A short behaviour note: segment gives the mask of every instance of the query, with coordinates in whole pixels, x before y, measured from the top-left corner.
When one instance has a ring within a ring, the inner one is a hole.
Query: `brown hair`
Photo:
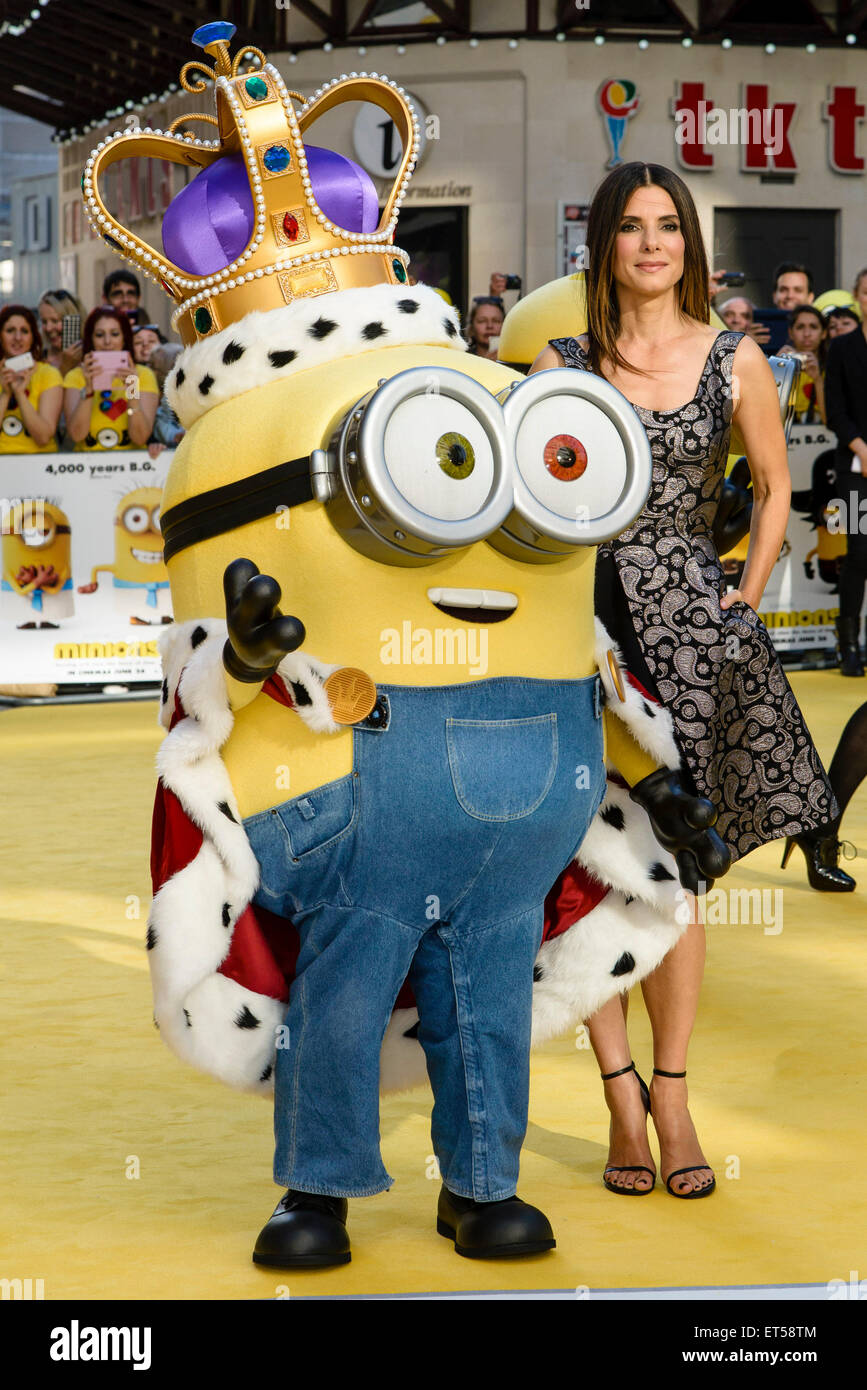
[[[41,360],[43,356],[43,348],[41,335],[35,314],[29,307],[18,304],[7,304],[0,312],[0,333],[10,318],[15,317],[23,317],[27,323],[31,334],[31,345],[29,350],[36,361]],[[4,354],[0,350],[0,358]]]
[[[864,277],[867,276],[867,267],[864,267],[856,274],[853,291],[853,297],[857,298],[858,290],[861,282]]]
[[[601,376],[601,363],[607,360],[616,369],[628,369],[645,376],[650,374],[632,367],[618,350],[617,341],[620,330],[620,317],[613,272],[616,242],[626,205],[635,189],[657,185],[669,194],[676,208],[684,241],[684,263],[682,277],[676,286],[680,313],[704,324],[711,322],[708,290],[708,262],[696,207],[687,186],[677,174],[664,166],[636,161],[620,165],[606,177],[593,196],[587,223],[587,267],[585,273],[585,289],[590,369]]]
[[[131,324],[127,315],[111,306],[101,305],[93,309],[87,317],[82,332],[83,356],[94,350],[93,343],[94,330],[98,321],[104,318],[113,320],[120,326],[122,335],[124,348],[128,353],[131,361],[134,360],[134,348]]]

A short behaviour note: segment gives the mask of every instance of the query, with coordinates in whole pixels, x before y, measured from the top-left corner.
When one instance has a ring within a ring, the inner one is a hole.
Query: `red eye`
[[[543,455],[545,466],[552,475],[561,480],[570,481],[580,478],[587,466],[587,454],[585,448],[575,436],[560,434],[550,438],[544,448]]]

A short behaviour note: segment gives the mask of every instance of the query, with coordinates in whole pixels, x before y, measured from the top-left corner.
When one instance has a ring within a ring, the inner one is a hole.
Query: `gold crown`
[[[180,81],[187,91],[204,91],[204,81],[189,82],[188,72],[198,71],[214,79],[217,115],[180,116],[166,132],[141,129],[115,131],[98,144],[87,161],[81,183],[87,214],[96,233],[115,251],[160,285],[177,305],[171,321],[186,346],[215,333],[254,310],[269,310],[301,298],[378,283],[406,284],[409,255],[392,244],[397,215],[415,165],[419,144],[417,116],[402,87],[379,73],[344,74],[318,89],[309,100],[287,89],[278,72],[258,49],[242,48],[231,61],[225,37],[235,30],[231,24],[212,24],[204,29],[221,35],[199,45],[216,60],[213,69],[196,59],[183,67]],[[254,205],[253,231],[245,249],[229,265],[208,275],[196,275],[178,266],[117,221],[105,207],[99,181],[107,167],[126,158],[155,157],[203,169],[230,154],[243,154]],[[373,102],[394,120],[404,152],[376,231],[368,233],[348,231],[331,221],[315,202],[302,135],[319,116],[347,100]],[[220,138],[212,142],[175,130],[192,119],[203,119],[217,126]],[[256,66],[239,73],[241,59],[252,53]],[[296,113],[292,98],[302,103]]]

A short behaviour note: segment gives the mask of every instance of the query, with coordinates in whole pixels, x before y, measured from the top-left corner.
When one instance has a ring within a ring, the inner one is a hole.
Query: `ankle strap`
[[[655,1067],[653,1069],[653,1074],[669,1078],[675,1078],[677,1079],[686,1077],[687,1073],[684,1071],[676,1073],[662,1070]]]
[[[601,1079],[606,1080],[611,1079],[635,1070],[635,1066],[634,1061],[631,1061],[629,1065],[624,1067],[617,1071],[606,1074],[601,1074]]]

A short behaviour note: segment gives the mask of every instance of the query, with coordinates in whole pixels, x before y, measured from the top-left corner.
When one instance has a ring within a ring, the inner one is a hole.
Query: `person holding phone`
[[[64,376],[81,362],[81,328],[86,316],[83,306],[75,297],[64,289],[46,291],[39,300],[37,310],[44,347],[44,359]],[[75,330],[77,320],[77,330],[70,335],[70,327]],[[64,343],[64,329],[67,339]]]
[[[120,448],[145,448],[152,432],[159,396],[156,378],[149,367],[134,361],[132,327],[124,312],[101,305],[88,315],[82,335],[83,357],[81,365],[68,373],[63,383],[65,390],[64,405],[68,431],[77,451],[96,451]]]
[[[43,347],[35,315],[28,307],[12,304],[0,310],[0,355],[2,359],[0,370],[0,453],[16,454],[56,451],[56,433],[63,400],[62,378],[58,370],[43,360]]]

